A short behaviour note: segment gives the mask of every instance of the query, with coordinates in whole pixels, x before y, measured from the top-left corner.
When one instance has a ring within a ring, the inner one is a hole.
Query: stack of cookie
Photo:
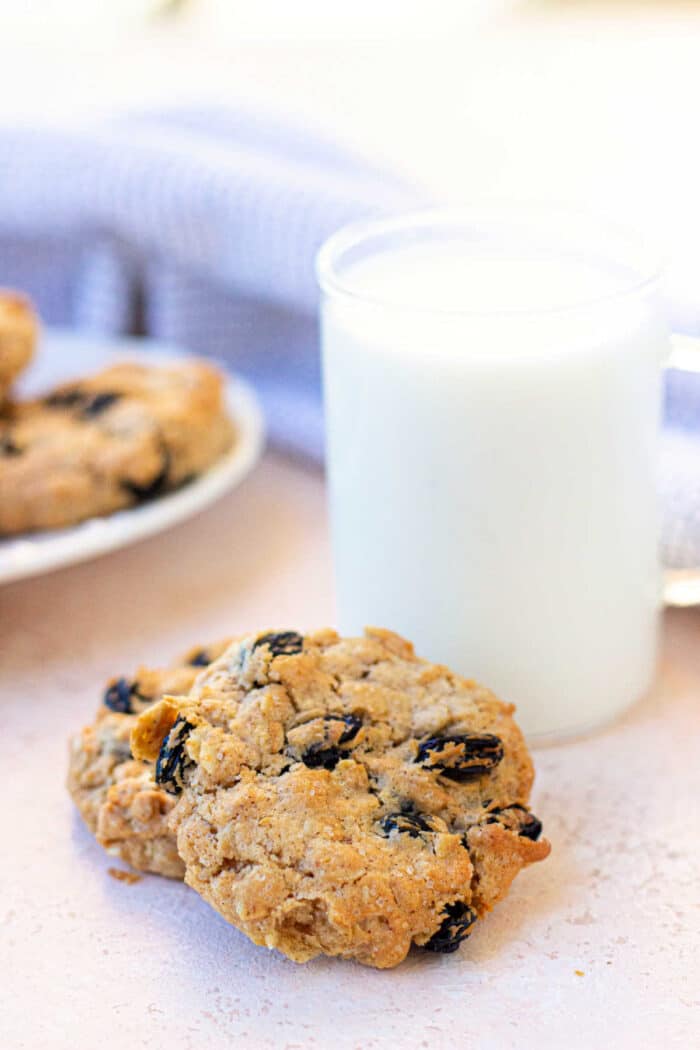
[[[368,629],[362,638],[343,639],[330,629],[303,635],[293,631],[257,633],[193,650],[169,669],[116,678],[108,684],[96,720],[71,741],[68,787],[87,825],[106,849],[139,869],[184,879],[228,920],[254,941],[302,962],[321,954],[350,958],[380,968],[398,965],[413,945],[435,952],[452,953],[507,890],[520,869],[549,855],[539,820],[527,809],[534,769],[510,707],[482,686],[417,657],[409,642],[386,630]]]
[[[40,399],[21,401],[8,398],[9,384],[32,358],[38,325],[29,303],[15,295],[0,295],[0,536],[71,525],[92,517],[105,515],[156,497],[178,487],[200,474],[226,452],[233,440],[233,428],[225,409],[222,374],[207,364],[191,360],[165,367],[128,363],[114,365],[98,373],[57,387]]]

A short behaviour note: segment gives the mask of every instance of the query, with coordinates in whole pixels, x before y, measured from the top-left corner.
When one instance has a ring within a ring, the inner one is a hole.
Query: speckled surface
[[[663,659],[656,691],[609,729],[574,742],[538,750],[534,805],[554,846],[551,859],[520,876],[509,899],[483,922],[457,956],[414,955],[394,972],[373,972],[352,964],[318,960],[302,968],[250,944],[184,886],[150,877],[130,885],[107,874],[112,862],[86,834],[63,790],[67,730],[89,718],[103,679],[146,660],[165,660],[189,644],[255,625],[310,627],[331,620],[332,608],[323,491],[320,478],[269,456],[257,473],[213,510],[159,538],[82,566],[0,589],[0,684],[3,732],[2,861],[0,868],[0,1047],[4,1050],[166,1047],[188,1050],[219,1048],[371,1050],[382,1047],[585,1050],[700,1046],[700,611],[677,611],[667,616]]]

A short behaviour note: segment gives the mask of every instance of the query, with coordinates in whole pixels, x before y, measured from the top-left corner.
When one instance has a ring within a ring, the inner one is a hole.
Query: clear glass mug
[[[646,692],[654,675],[661,596],[655,473],[662,370],[671,346],[659,294],[659,271],[636,237],[578,215],[542,209],[491,209],[462,212],[435,212],[349,226],[330,238],[318,255],[329,489],[339,629],[353,634],[369,623],[393,628],[412,640],[420,654],[483,682],[517,705],[519,721],[530,738],[559,736],[601,725]],[[690,580],[673,580],[677,598],[687,598]],[[672,362],[688,364],[687,341]]]

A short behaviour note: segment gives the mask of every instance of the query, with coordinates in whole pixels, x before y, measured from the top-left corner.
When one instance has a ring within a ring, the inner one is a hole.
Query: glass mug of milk
[[[661,599],[655,475],[663,367],[670,342],[659,298],[657,272],[635,239],[583,217],[544,210],[497,209],[421,214],[345,227],[324,244],[316,263],[322,294],[321,312],[328,471],[339,628],[353,634],[369,623],[391,627],[413,640],[419,654],[481,681],[518,708],[519,722],[530,737],[569,734],[602,724],[645,693],[654,675]]]

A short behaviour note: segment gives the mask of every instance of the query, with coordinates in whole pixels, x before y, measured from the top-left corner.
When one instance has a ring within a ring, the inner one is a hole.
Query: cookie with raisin
[[[130,747],[130,733],[138,715],[167,693],[187,693],[202,670],[227,647],[227,640],[208,647],[196,647],[185,654],[170,668],[155,670],[141,667],[132,677],[118,677],[107,683],[95,721],[71,738],[69,752],[68,789],[86,825],[106,850],[140,870],[182,879],[184,866],[178,855],[174,836],[168,828],[167,819],[176,799],[154,781],[155,764],[134,759]]]
[[[330,629],[302,635],[294,631],[265,632],[238,639],[198,677],[187,697],[167,697],[139,715],[131,735],[133,754],[156,765],[155,781],[176,803],[169,816],[189,885],[257,944],[275,948],[300,963],[320,954],[350,958],[378,968],[398,965],[413,945],[433,952],[452,953],[468,937],[478,922],[505,894],[521,867],[548,856],[550,845],[540,838],[541,825],[528,809],[533,766],[510,705],[500,702],[488,689],[417,657],[410,643],[389,631],[368,628],[362,638],[342,638]]]
[[[63,527],[149,501],[179,487],[209,468],[231,445],[235,435],[225,407],[222,375],[210,365],[190,360],[168,366],[121,363],[52,390],[44,398],[8,404],[0,420],[0,535]]]

